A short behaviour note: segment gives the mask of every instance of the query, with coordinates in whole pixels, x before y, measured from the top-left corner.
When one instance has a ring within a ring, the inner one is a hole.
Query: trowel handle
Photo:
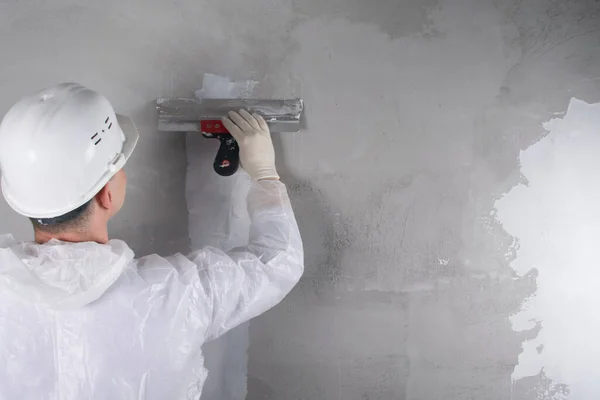
[[[231,176],[236,172],[239,166],[239,147],[235,139],[229,134],[215,134],[211,136],[220,140],[220,146],[213,164],[213,168],[220,176]]]

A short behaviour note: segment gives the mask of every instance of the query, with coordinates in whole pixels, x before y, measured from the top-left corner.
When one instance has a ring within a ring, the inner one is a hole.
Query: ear
[[[112,192],[110,188],[110,182],[109,182],[101,189],[95,197],[97,202],[100,207],[106,210],[112,209],[111,208],[113,201],[113,196]]]

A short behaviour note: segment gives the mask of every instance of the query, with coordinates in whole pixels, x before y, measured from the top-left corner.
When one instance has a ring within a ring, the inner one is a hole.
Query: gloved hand
[[[241,166],[250,176],[253,180],[272,179],[280,179],[275,167],[275,154],[269,128],[263,117],[257,114],[251,114],[244,109],[239,112],[229,111],[229,116],[222,119],[223,124],[235,139],[238,143],[240,149],[239,153]]]

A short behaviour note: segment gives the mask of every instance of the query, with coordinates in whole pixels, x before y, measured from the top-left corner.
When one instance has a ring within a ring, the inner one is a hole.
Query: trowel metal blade
[[[200,121],[219,120],[230,111],[237,111],[244,109],[257,113],[263,116],[269,125],[271,132],[298,132],[300,127],[300,120],[303,110],[303,100],[299,98],[293,99],[207,99],[177,98],[173,99],[159,98],[157,102],[158,118],[158,130],[163,131],[172,131],[201,132]]]

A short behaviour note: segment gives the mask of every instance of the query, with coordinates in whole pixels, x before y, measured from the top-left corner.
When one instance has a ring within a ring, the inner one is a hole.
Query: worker
[[[232,112],[222,122],[239,143],[241,166],[254,181],[246,199],[251,222],[248,245],[225,252],[215,248],[196,249],[188,255],[179,254],[163,257],[156,254],[138,258],[123,240],[109,239],[107,222],[118,214],[125,200],[126,176],[123,167],[137,145],[138,133],[130,118],[116,114],[108,100],[102,95],[76,83],[63,83],[21,98],[7,113],[0,124],[0,160],[2,195],[15,212],[32,219],[36,242],[17,242],[9,236],[0,241],[0,399],[42,400],[121,399],[198,399],[207,375],[200,346],[278,304],[291,290],[303,274],[303,244],[284,184],[279,181],[269,129],[263,117],[246,111]]]

